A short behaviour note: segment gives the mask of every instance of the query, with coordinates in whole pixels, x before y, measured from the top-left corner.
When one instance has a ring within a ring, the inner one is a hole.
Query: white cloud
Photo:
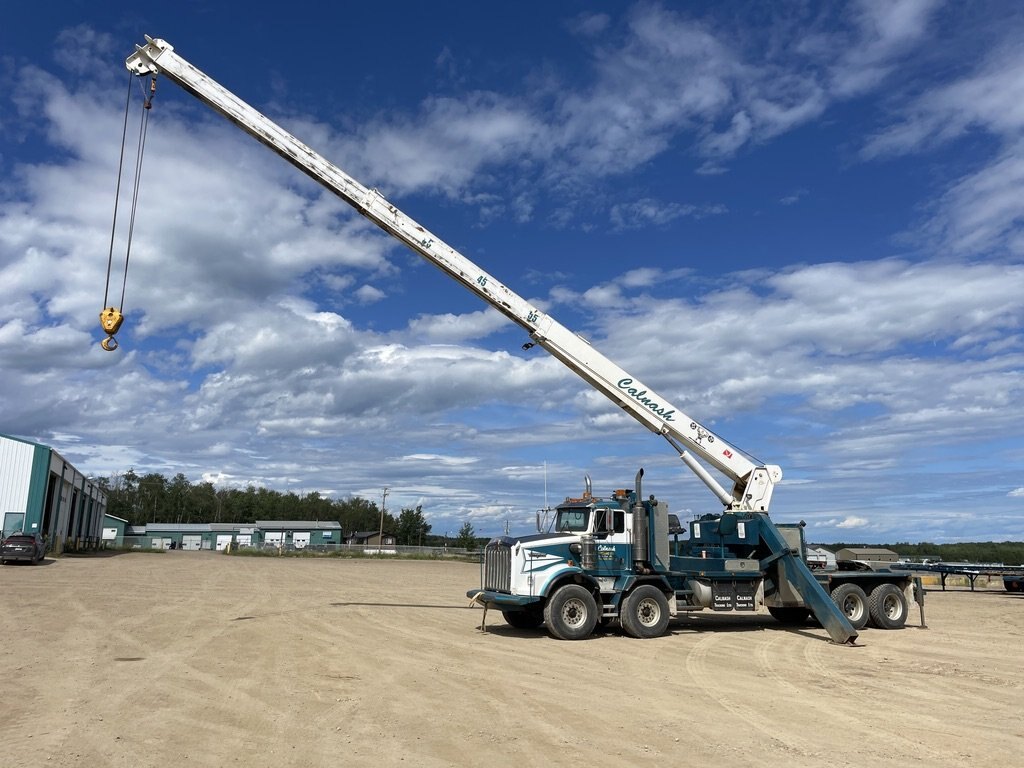
[[[1021,226],[1024,221],[1024,204],[1019,193],[1024,184],[1024,137],[1018,142],[1008,147],[991,160],[986,166],[955,181],[933,207],[937,210],[925,225],[924,231],[934,243],[955,253],[970,255],[993,253],[1024,256],[1024,241],[1021,234]]]
[[[869,521],[864,518],[856,516],[849,516],[835,523],[835,527],[841,529],[855,529],[865,527],[869,525]]]
[[[979,60],[975,68],[953,82],[934,85],[912,98],[898,110],[894,122],[868,139],[861,152],[864,158],[877,159],[932,150],[981,131],[996,142],[996,150],[966,173],[958,173],[934,201],[922,228],[930,246],[962,254],[997,253],[1018,256],[1024,252],[1024,238],[1020,232],[1024,211],[1018,192],[1024,179],[1024,163],[1021,159],[1024,135],[1024,53],[1015,45],[997,46]]]
[[[495,310],[489,308],[479,311],[457,315],[452,313],[446,313],[438,315],[421,315],[411,320],[408,329],[413,337],[428,343],[450,344],[471,341],[484,338],[498,330],[508,326],[509,320]]]
[[[386,298],[386,294],[381,290],[373,286],[367,284],[362,286],[353,293],[360,304],[370,304],[378,302]]]
[[[1024,498],[1024,487],[1019,487],[1012,490],[1007,494],[1008,497],[1015,498]]]
[[[727,210],[724,205],[704,205],[700,206],[659,201],[649,198],[644,198],[630,203],[614,204],[609,211],[609,221],[614,229],[621,231],[651,226],[664,226],[678,219],[686,217],[700,220],[708,216],[725,214]]]
[[[831,74],[831,87],[838,96],[847,97],[861,94],[877,86],[895,71],[901,57],[910,49],[921,43],[925,36],[931,15],[940,5],[939,0],[862,0],[851,4],[848,12],[855,25],[856,35],[850,46],[841,52]]]
[[[979,129],[997,137],[1013,140],[1019,139],[1024,128],[1024,79],[1019,75],[1024,69],[1024,52],[1017,46],[998,46],[979,59],[976,68],[954,81],[935,84],[900,107],[893,124],[880,131],[865,144],[861,154],[869,158],[904,154],[933,148],[937,145],[963,136],[970,131]]]

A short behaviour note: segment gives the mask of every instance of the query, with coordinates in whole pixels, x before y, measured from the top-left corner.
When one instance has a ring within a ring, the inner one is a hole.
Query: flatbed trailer
[[[941,562],[931,562],[927,563],[900,563],[901,567],[912,571],[939,574],[942,592],[946,590],[948,576],[963,576],[968,579],[971,591],[975,591],[975,582],[980,576],[1002,578],[1005,589],[1010,592],[1017,592],[1024,591],[1024,566],[1011,566],[995,563]]]

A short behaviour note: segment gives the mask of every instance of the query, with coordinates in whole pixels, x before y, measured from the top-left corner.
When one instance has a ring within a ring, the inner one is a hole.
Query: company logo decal
[[[627,393],[633,400],[647,408],[667,422],[674,421],[675,409],[670,409],[649,397],[646,389],[638,389],[632,386],[634,382],[632,378],[624,378],[618,381],[617,385],[619,389]]]

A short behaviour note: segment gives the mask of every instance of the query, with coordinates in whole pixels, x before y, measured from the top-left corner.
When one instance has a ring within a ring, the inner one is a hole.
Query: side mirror
[[[721,536],[730,536],[736,534],[737,530],[737,517],[733,514],[725,514],[720,518],[718,531]]]

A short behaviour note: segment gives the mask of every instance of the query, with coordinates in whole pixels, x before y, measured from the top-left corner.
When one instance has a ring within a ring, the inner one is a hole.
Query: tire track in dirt
[[[855,730],[865,742],[881,731],[886,732],[886,745],[892,760],[899,765],[925,761],[940,764],[951,756],[935,748],[921,737],[918,729],[907,727],[909,723],[887,722],[880,716],[877,702],[900,694],[888,670],[880,667],[877,656],[864,648],[849,648],[841,646],[809,644],[803,647],[801,655],[809,673],[821,681],[822,685],[841,694],[833,707],[846,730]],[[881,630],[876,630],[871,635],[882,641]]]
[[[708,705],[720,707],[735,722],[758,731],[765,742],[773,747],[775,751],[802,758],[828,760],[828,755],[824,752],[808,746],[808,739],[802,729],[795,731],[776,722],[770,726],[765,724],[765,702],[760,702],[756,705],[747,703],[751,698],[742,691],[734,692],[721,685],[709,667],[708,659],[713,649],[725,654],[728,638],[710,633],[697,639],[688,652],[685,659],[685,669],[690,680],[703,691]],[[775,672],[770,670],[772,666],[768,652],[777,641],[770,635],[766,638],[763,633],[759,633],[755,653],[759,670],[768,669],[770,677],[779,680]]]

